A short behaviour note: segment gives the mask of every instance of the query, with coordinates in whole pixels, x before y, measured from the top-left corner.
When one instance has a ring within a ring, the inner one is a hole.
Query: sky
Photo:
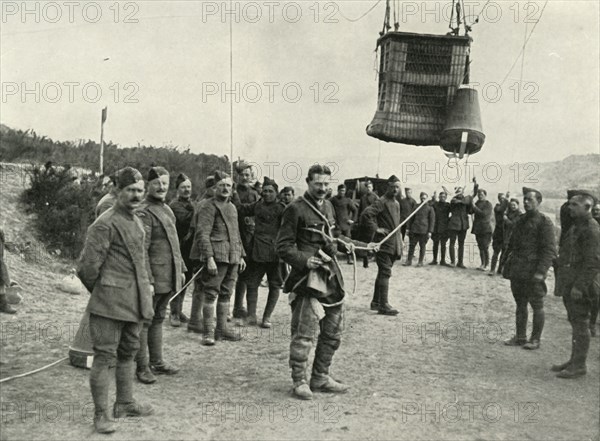
[[[104,138],[120,145],[174,145],[200,152],[229,156],[232,130],[234,158],[243,157],[257,164],[256,174],[297,183],[296,174],[305,174],[308,163],[330,162],[336,177],[401,174],[408,162],[423,166],[448,163],[439,147],[419,147],[381,142],[366,135],[365,128],[373,118],[377,102],[376,41],[383,22],[386,1],[349,1],[329,2],[304,1],[240,2],[219,1],[85,2],[3,2],[0,38],[2,96],[0,120],[12,128],[32,129],[57,140],[100,139],[100,109],[109,106]],[[469,22],[480,13],[472,32],[471,81],[479,83],[481,112],[486,141],[482,151],[468,159],[473,162],[509,164],[560,160],[572,154],[599,153],[599,1],[551,1],[546,2],[487,1],[465,2]],[[394,2],[401,31],[442,34],[448,32],[448,1]],[[518,58],[525,38],[532,31],[522,59]],[[520,94],[518,84],[522,74],[523,82]],[[233,106],[233,126],[229,117]],[[233,50],[230,54],[230,28]]]

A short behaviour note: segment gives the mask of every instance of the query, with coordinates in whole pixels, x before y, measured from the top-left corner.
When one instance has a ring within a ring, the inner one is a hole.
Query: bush
[[[74,179],[72,169],[66,168],[59,169],[53,168],[49,171],[42,167],[33,166],[30,172],[31,186],[23,192],[22,199],[30,211],[36,214],[36,227],[40,237],[50,249],[59,249],[64,257],[75,259],[82,250],[88,225],[94,220],[94,210],[99,196],[97,180],[93,175],[84,175],[79,179],[80,183]]]

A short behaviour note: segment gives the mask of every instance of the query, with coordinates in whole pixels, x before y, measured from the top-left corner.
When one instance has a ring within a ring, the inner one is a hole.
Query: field
[[[552,296],[553,274],[549,274],[546,321],[541,350],[530,351],[504,346],[501,341],[513,335],[514,305],[507,281],[474,270],[480,264],[473,244],[467,248],[467,271],[428,266],[421,268],[394,267],[390,300],[401,312],[397,317],[381,317],[368,310],[376,268],[373,262],[368,269],[358,268],[357,292],[352,294],[352,266],[343,263],[348,295],[345,334],[333,366],[333,376],[351,385],[350,392],[340,396],[316,395],[313,402],[301,402],[290,396],[291,382],[287,362],[289,343],[289,308],[283,295],[273,317],[274,326],[269,332],[255,327],[239,328],[245,338],[241,343],[218,342],[214,347],[201,347],[199,336],[165,325],[165,358],[182,368],[179,376],[161,377],[155,385],[135,384],[135,398],[155,406],[155,415],[142,419],[120,420],[116,434],[107,437],[92,433],[92,409],[88,381],[89,371],[72,367],[66,361],[40,373],[0,384],[1,414],[1,440],[159,439],[352,439],[461,440],[599,440],[599,338],[593,339],[586,377],[571,381],[558,379],[548,369],[553,363],[566,361],[570,352],[570,328],[561,300]],[[16,316],[1,315],[1,379],[34,369],[66,356],[87,300],[87,294],[71,295],[57,288],[70,269],[69,262],[59,261],[40,252],[7,255],[12,276],[24,286],[23,300]],[[26,241],[28,221],[15,197],[22,184],[17,175],[3,174],[1,198],[2,222],[8,237]],[[260,289],[260,313],[266,299],[266,289]],[[189,312],[189,294],[184,307]]]

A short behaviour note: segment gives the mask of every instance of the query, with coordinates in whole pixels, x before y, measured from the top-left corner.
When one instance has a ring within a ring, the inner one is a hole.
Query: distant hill
[[[539,190],[551,197],[556,197],[560,198],[565,197],[565,191],[568,189],[585,189],[590,190],[600,197],[600,154],[590,154],[588,155],[571,155],[561,161],[543,163],[539,163],[540,169],[536,177],[539,181]]]

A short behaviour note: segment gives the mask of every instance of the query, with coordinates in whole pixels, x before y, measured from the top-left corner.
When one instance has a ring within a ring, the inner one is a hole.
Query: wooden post
[[[103,166],[104,144],[104,124],[107,118],[107,107],[102,108],[101,119],[101,124],[100,145],[100,166],[99,168],[101,176],[103,173]]]

